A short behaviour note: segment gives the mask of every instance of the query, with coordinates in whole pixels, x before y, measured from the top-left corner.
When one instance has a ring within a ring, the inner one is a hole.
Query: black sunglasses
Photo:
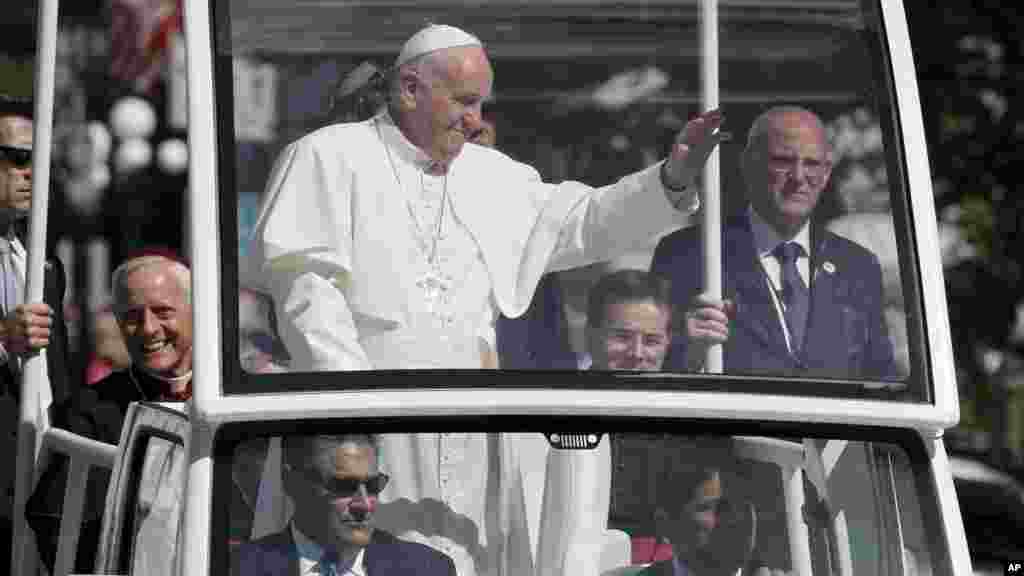
[[[0,145],[0,152],[10,163],[19,168],[26,168],[31,164],[32,158],[32,150],[3,145]]]
[[[326,495],[330,495],[333,498],[351,498],[359,495],[361,486],[365,487],[366,494],[370,496],[377,496],[384,490],[391,478],[386,474],[377,474],[362,480],[348,478],[344,479],[333,478],[328,480],[322,479],[319,473],[313,470],[299,470],[288,468],[291,472],[300,476],[307,482],[322,489]]]

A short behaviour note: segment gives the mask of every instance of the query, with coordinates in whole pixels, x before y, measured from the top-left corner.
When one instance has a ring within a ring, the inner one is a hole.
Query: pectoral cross
[[[431,266],[431,269],[420,276],[414,284],[422,290],[428,312],[443,324],[450,323],[450,314],[444,314],[441,309],[441,304],[447,302],[453,282],[452,278],[435,266]]]

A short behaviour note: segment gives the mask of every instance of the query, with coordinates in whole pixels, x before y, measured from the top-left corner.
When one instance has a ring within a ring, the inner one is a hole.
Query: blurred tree
[[[920,0],[905,0],[936,193],[936,206],[946,223],[959,227],[960,238],[969,245],[969,256],[946,269],[947,292],[958,366],[962,374],[961,395],[977,414],[965,416],[993,429],[993,457],[1004,461],[1007,386],[1003,359],[1006,354],[1021,354],[1023,343],[1011,338],[1022,296],[1019,286],[1024,262],[1019,233],[1024,223],[1024,201],[1017,192],[1019,176],[1014,171],[1019,165],[1024,128],[1020,99],[1014,95],[1024,79],[1020,30],[1024,17],[1016,5],[989,0],[973,0],[937,4]]]

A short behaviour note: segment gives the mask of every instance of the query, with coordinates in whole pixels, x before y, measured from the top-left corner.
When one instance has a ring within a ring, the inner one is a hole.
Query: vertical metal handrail
[[[41,0],[38,5],[35,80],[34,84],[33,161],[32,195],[27,256],[25,302],[42,302],[43,290],[52,143],[53,113],[59,0]],[[25,505],[34,481],[42,435],[48,426],[46,410],[53,398],[45,368],[45,353],[26,358],[22,366],[17,458],[15,464],[15,498],[12,510],[12,539],[11,574],[33,574],[36,561],[35,547],[29,547],[29,533],[24,519]]]
[[[721,226],[720,158],[718,146],[712,151],[704,167],[702,225],[704,281],[704,292],[715,299],[722,299]],[[704,112],[719,107],[719,49],[718,26],[718,0],[703,0],[701,15],[702,69],[702,100]],[[708,348],[704,365],[707,373],[721,373],[723,369],[723,349],[720,344]]]

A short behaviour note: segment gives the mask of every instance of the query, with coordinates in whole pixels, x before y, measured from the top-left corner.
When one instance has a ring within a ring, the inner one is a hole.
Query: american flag
[[[163,70],[169,57],[172,40],[176,32],[182,30],[182,0],[111,0],[111,76],[132,85],[139,93],[149,93]]]

